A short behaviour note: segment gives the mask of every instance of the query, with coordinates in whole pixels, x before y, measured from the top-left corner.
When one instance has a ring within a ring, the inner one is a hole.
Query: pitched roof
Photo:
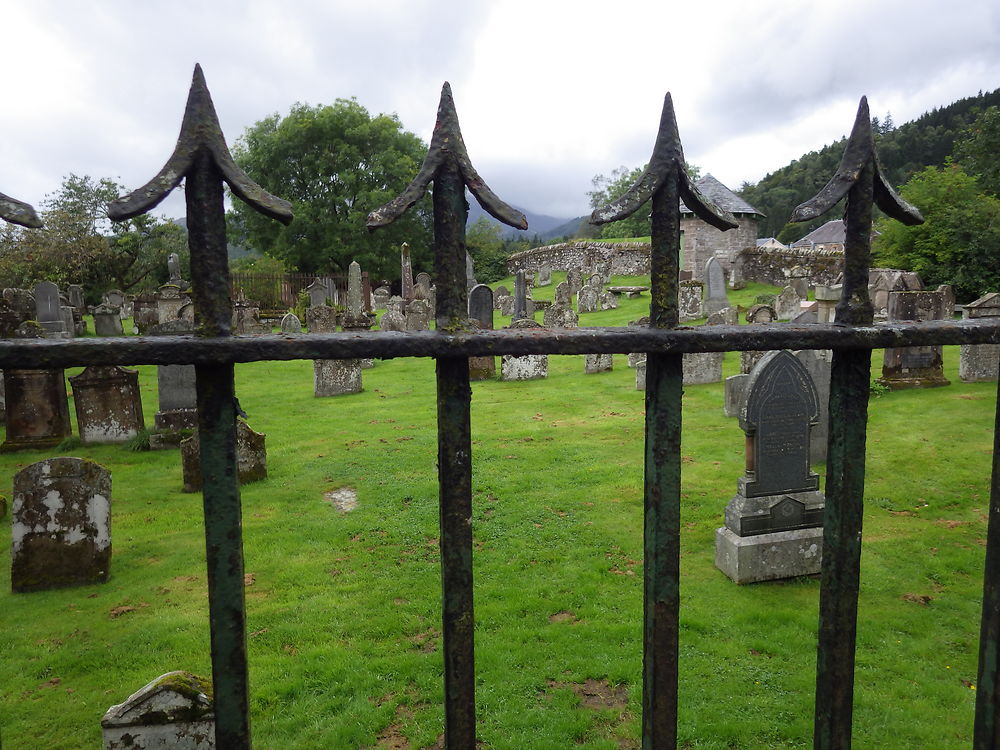
[[[792,247],[815,244],[825,244],[838,243],[843,244],[845,241],[845,225],[843,219],[838,219],[829,221],[814,230],[792,244]]]
[[[742,198],[734,193],[710,174],[706,174],[695,182],[697,189],[719,207],[733,214],[751,214],[764,215]],[[682,213],[693,214],[681,200],[680,209]]]

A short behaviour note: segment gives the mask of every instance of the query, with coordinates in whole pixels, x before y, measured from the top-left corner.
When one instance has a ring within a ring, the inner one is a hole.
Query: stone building
[[[713,256],[717,257],[724,270],[728,273],[739,252],[745,248],[756,247],[758,219],[764,215],[720,182],[709,173],[695,182],[697,189],[719,207],[731,213],[737,221],[738,227],[724,232],[708,224],[699,218],[681,202],[681,218],[683,270],[692,272],[693,278],[703,280],[705,264]]]

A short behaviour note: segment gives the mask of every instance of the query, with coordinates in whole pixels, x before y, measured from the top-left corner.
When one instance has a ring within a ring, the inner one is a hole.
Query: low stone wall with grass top
[[[834,284],[844,267],[844,252],[840,250],[819,250],[808,248],[793,248],[783,249],[749,247],[742,250],[737,254],[734,265],[741,270],[743,280],[781,286],[788,285],[789,271],[798,265],[808,271],[808,285],[813,286],[818,284],[829,286]]]
[[[548,265],[552,270],[565,271],[571,268],[594,268],[597,264],[610,262],[612,275],[637,276],[650,274],[650,242],[613,242],[585,240],[580,241],[560,243],[519,252],[509,256],[507,263],[508,270],[513,276],[518,270],[537,271],[543,265]]]

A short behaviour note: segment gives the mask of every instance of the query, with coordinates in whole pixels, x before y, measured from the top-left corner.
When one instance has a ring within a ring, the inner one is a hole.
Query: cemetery
[[[442,652],[434,361],[426,357],[374,361],[300,360],[239,364],[235,369],[241,419],[240,461],[251,713],[256,747],[440,748]],[[193,380],[179,365],[7,373],[8,443],[17,424],[28,444],[0,453],[0,504],[11,566],[1,566],[0,737],[8,747],[122,747],[150,712],[167,717],[155,732],[183,732],[189,747],[200,747],[211,718],[209,634],[202,499],[193,439],[143,451],[150,430],[190,435]],[[484,748],[542,747],[638,748],[642,679],[644,393],[636,384],[645,357],[546,355],[543,363],[472,362],[473,532],[479,729]],[[813,383],[823,364],[785,354],[726,352],[705,363],[685,356],[682,424],[680,746],[801,748],[811,744],[819,580],[816,554],[776,575],[768,560],[720,562],[779,536],[798,558],[821,534],[825,464],[808,443],[829,384]],[[858,746],[965,747],[971,742],[996,371],[960,376],[972,359],[957,346],[943,346],[933,354],[933,388],[880,388],[882,351],[873,352],[854,729]],[[602,284],[584,274],[551,270],[549,285],[530,284],[524,273],[475,289],[471,310],[480,328],[627,326],[649,315],[649,295],[619,295],[616,308],[590,307]],[[688,324],[731,323],[766,325],[776,310],[756,300],[783,290],[758,284],[720,292],[710,278],[713,318],[692,306]],[[350,315],[340,326],[377,327],[385,315],[402,331],[428,327],[434,287],[414,278],[407,298],[386,298],[375,320]],[[311,331],[337,330],[337,317],[326,291],[302,320]],[[17,388],[44,394],[55,406],[27,421],[17,415]],[[63,568],[40,569],[31,545],[49,550],[54,527],[61,526]],[[602,286],[649,287],[649,276],[614,276]],[[183,302],[169,289],[170,314],[154,325],[173,329]],[[303,324],[290,318],[273,330],[298,336]],[[966,311],[972,317],[990,309],[991,296]]]

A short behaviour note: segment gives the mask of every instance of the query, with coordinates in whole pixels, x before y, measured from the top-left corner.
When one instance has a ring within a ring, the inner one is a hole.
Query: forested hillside
[[[963,99],[936,109],[896,128],[888,115],[883,122],[874,117],[880,159],[889,182],[898,187],[927,166],[940,166],[953,151],[955,139],[986,108],[1000,104],[1000,89]],[[786,166],[766,176],[755,184],[744,184],[737,193],[767,216],[760,223],[759,236],[775,236],[784,242],[795,241],[831,217],[827,216],[812,222],[788,225],[787,220],[795,206],[814,195],[832,176],[840,160],[847,139],[843,138],[817,151],[810,152]]]

